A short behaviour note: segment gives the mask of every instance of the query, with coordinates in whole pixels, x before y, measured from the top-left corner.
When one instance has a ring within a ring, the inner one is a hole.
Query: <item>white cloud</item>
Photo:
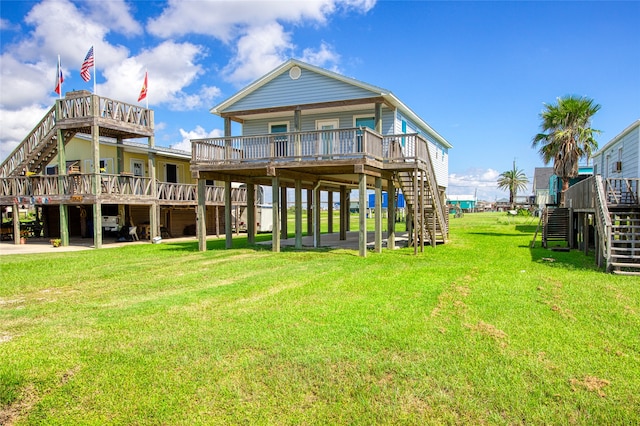
[[[91,17],[96,21],[101,22],[113,30],[118,31],[126,35],[138,35],[143,33],[142,25],[134,20],[130,12],[130,6],[122,0],[109,0],[107,1],[93,1],[85,3],[90,9]]]
[[[274,22],[258,28],[254,27],[250,32],[240,38],[237,43],[237,48],[235,56],[225,68],[222,73],[228,81],[239,85],[252,80],[270,71],[278,66],[289,56],[294,47],[291,41],[291,35],[279,24]]]
[[[182,137],[182,141],[178,143],[170,146],[174,149],[178,149],[186,151],[191,152],[191,139],[197,139],[210,138],[221,137],[225,134],[222,130],[218,129],[214,129],[209,132],[205,131],[202,127],[198,125],[195,129],[188,131],[183,130],[185,129],[179,129],[180,133]]]
[[[42,118],[51,107],[44,108],[38,105],[34,104],[15,110],[8,110],[0,107],[0,159],[5,159],[29,133]]]
[[[334,51],[332,46],[327,43],[322,42],[320,47],[318,49],[308,48],[304,49],[301,59],[302,61],[321,67],[330,69],[334,71],[339,71],[336,66],[340,59],[340,55]]]
[[[504,197],[504,192],[497,189],[497,180],[500,173],[493,169],[471,169],[462,174],[453,173],[449,175],[449,185],[447,193],[451,195],[472,195],[477,194],[477,199],[481,200],[490,201]]]

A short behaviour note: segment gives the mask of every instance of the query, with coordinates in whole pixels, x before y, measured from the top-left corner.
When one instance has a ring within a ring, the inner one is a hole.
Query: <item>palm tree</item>
[[[602,107],[591,99],[586,97],[567,96],[563,98],[558,98],[557,105],[545,105],[544,111],[540,113],[542,132],[537,134],[533,139],[532,145],[535,149],[540,144],[539,151],[545,164],[549,164],[553,159],[554,163],[554,172],[563,182],[560,198],[560,205],[564,205],[564,192],[568,189],[570,179],[578,176],[578,161],[584,157],[588,160],[594,150],[598,147],[593,135],[601,132],[591,128],[591,117]]]
[[[513,210],[515,207],[515,199],[519,190],[525,190],[529,181],[525,174],[522,170],[517,169],[515,161],[513,163],[513,169],[501,173],[497,182],[499,189],[509,190],[509,201]]]

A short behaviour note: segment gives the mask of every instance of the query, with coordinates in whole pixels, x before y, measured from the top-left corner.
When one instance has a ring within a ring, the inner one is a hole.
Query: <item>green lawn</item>
[[[494,214],[469,214],[451,221],[451,241],[414,257],[412,247],[358,258],[357,251],[333,250],[270,252],[268,248],[247,246],[242,236],[233,242],[240,248],[224,251],[224,240],[208,242],[210,252],[197,252],[197,243],[163,243],[90,251],[0,257],[0,424],[359,424],[640,424],[640,279],[605,274],[595,268],[593,258],[576,251],[567,253],[529,247],[537,221]]]

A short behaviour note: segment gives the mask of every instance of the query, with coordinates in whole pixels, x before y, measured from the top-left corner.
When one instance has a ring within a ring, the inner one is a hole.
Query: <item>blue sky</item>
[[[381,1],[369,0],[128,2],[119,0],[81,2],[63,1],[0,1],[0,159],[4,159],[42,117],[55,100],[54,86],[57,55],[61,54],[65,91],[93,88],[93,82],[85,83],[79,76],[80,64],[92,44],[96,53],[98,94],[136,104],[146,68],[149,72],[148,105],[155,110],[157,145],[189,148],[188,139],[222,134],[223,121],[208,112],[210,108],[291,57],[317,65],[392,91],[454,146],[450,153],[449,194],[476,194],[487,201],[508,195],[495,187],[498,174],[511,168],[513,160],[532,179],[534,168],[544,166],[530,141],[537,132],[544,103],[554,103],[557,97],[572,94],[591,97],[602,106],[591,124],[603,132],[598,138],[601,147],[640,116],[640,2],[470,1]]]

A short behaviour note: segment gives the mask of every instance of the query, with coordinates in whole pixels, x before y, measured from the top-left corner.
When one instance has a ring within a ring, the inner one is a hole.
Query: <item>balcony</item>
[[[155,193],[154,195],[152,178],[127,175],[99,174],[100,194],[97,198],[92,189],[92,180],[95,175],[78,173],[78,174],[10,177],[0,179],[0,200],[3,204],[22,203],[28,196],[30,204],[94,203],[99,199],[101,203],[118,204],[122,203],[135,204],[150,204],[156,202],[165,205],[197,205],[197,185],[189,184],[162,182],[155,182]],[[208,185],[206,189],[206,203],[213,205],[224,205],[224,187]],[[246,188],[233,188],[232,193],[232,203],[237,204],[246,203]]]
[[[246,169],[267,164],[288,164],[303,163],[308,167],[313,163],[321,162],[334,164],[371,162],[382,168],[396,168],[400,164],[405,166],[411,163],[425,163],[430,161],[426,140],[419,134],[381,135],[367,128],[350,128],[348,129],[322,130],[303,132],[294,132],[247,136],[238,136],[192,140],[192,171],[200,171],[230,169]]]

